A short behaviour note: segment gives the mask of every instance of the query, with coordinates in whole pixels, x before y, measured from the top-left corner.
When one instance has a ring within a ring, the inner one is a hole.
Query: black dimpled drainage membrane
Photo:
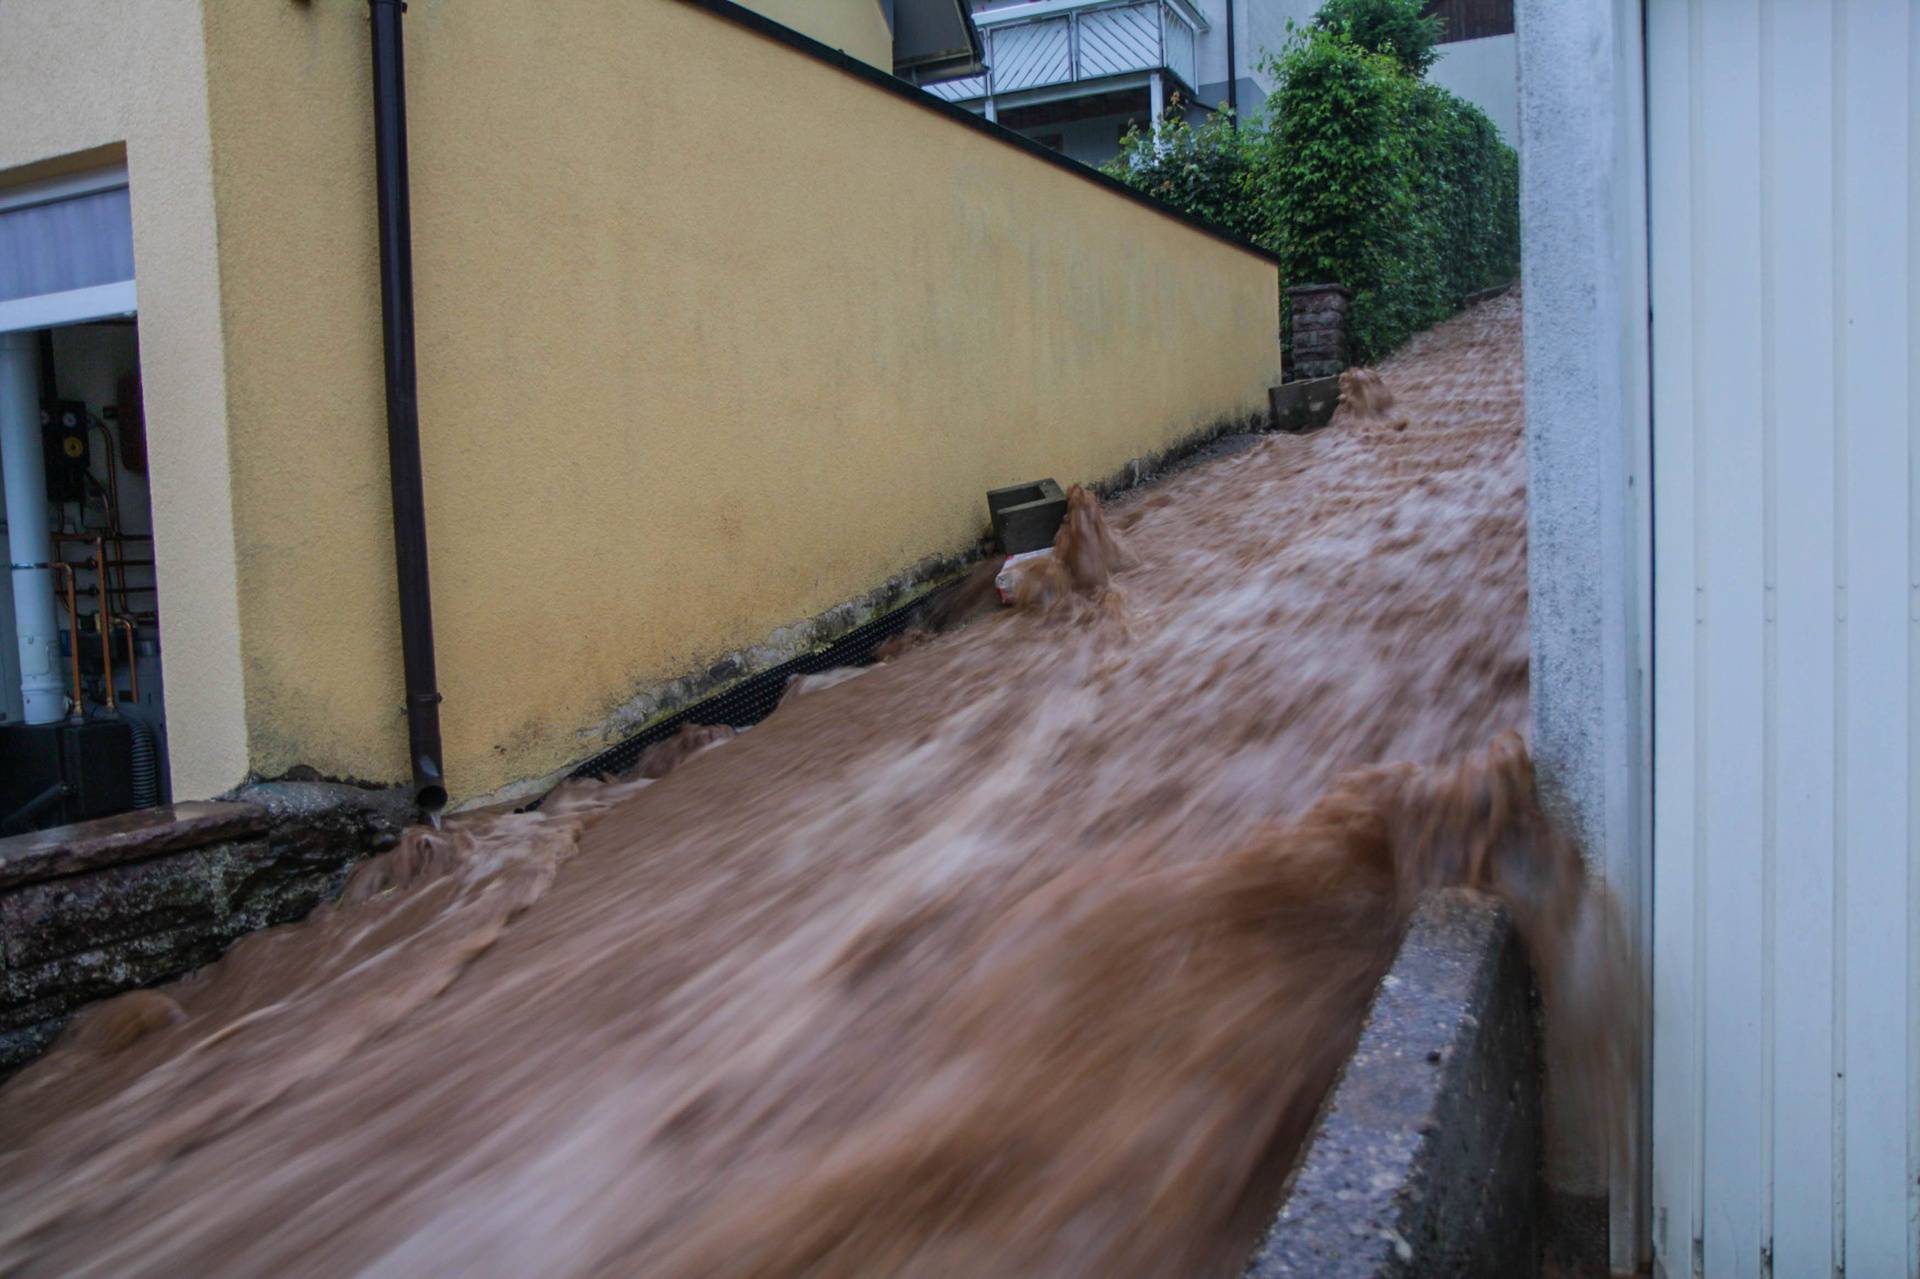
[[[568,780],[615,778],[632,768],[643,750],[672,736],[686,725],[726,725],[740,730],[758,723],[772,713],[791,678],[843,667],[871,665],[876,647],[904,630],[931,604],[959,586],[957,580],[931,590],[906,605],[863,623],[822,649],[801,655],[737,682],[716,695],[693,704],[649,725],[646,729],[582,763],[568,775]]]

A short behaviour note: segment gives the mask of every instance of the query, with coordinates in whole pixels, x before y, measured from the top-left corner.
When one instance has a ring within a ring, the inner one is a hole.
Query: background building
[[[930,90],[1087,164],[1101,164],[1118,153],[1119,140],[1131,126],[1143,127],[1166,107],[1182,104],[1193,121],[1226,106],[1246,116],[1259,108],[1273,86],[1259,64],[1288,39],[1289,24],[1305,24],[1322,0],[973,0],[974,18],[982,36],[986,72],[934,85]],[[1516,142],[1517,78],[1512,0],[1436,0],[1428,9],[1446,22],[1440,56],[1428,78],[1484,109],[1509,142]]]

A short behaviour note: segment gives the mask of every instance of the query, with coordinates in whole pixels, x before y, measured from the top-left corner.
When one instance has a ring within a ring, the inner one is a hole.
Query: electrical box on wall
[[[49,401],[42,404],[41,416],[47,490],[49,499],[56,502],[84,501],[90,456],[87,409],[83,403],[75,401]]]

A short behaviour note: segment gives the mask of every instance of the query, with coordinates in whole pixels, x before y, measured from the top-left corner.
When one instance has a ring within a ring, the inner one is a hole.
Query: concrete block
[[[1302,434],[1326,426],[1338,405],[1339,377],[1322,377],[1309,380],[1297,381],[1269,388],[1272,429]]]
[[[1049,478],[1037,482],[992,490],[987,495],[993,534],[1006,554],[1016,554],[1042,549],[1051,545],[1066,512],[1066,497],[1056,481]]]

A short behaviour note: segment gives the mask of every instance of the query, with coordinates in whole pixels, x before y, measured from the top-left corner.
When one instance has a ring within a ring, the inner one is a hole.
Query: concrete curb
[[[1277,1218],[1244,1274],[1250,1279],[1367,1279],[1534,1275],[1538,1265],[1535,1217],[1540,1128],[1538,1056],[1529,970],[1504,910],[1481,894],[1455,889],[1430,894],[1422,903],[1369,1013],[1360,1041],[1321,1113],[1300,1163],[1289,1180]]]

